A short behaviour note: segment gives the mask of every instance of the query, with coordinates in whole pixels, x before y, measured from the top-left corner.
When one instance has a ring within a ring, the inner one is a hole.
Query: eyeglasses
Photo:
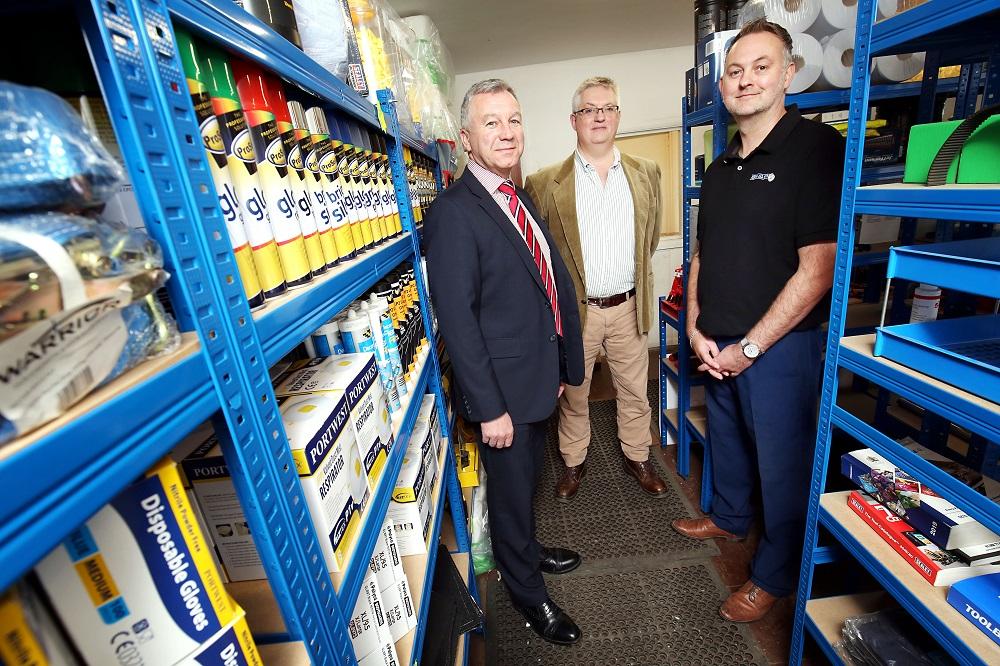
[[[617,105],[608,105],[603,107],[586,107],[573,112],[575,115],[582,116],[586,118],[595,117],[597,113],[602,112],[606,115],[617,114],[621,106]]]

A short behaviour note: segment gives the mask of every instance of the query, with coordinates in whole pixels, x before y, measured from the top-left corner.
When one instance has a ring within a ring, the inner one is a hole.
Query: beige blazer
[[[525,188],[547,225],[556,244],[568,267],[576,289],[582,328],[586,325],[586,295],[584,263],[576,208],[574,154],[563,162],[542,169],[527,178]],[[659,240],[658,222],[661,215],[662,204],[659,185],[661,174],[659,166],[649,159],[622,154],[621,161],[633,200],[635,215],[635,280],[637,304],[637,325],[640,333],[646,334],[651,327],[650,313],[654,296],[651,259]]]

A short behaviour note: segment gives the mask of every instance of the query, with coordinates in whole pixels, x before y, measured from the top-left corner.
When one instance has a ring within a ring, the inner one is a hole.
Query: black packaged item
[[[686,113],[693,113],[696,109],[697,100],[696,75],[696,70],[692,68],[685,72],[685,109]]]
[[[695,20],[695,39],[696,43],[706,36],[726,29],[726,0],[695,0],[694,6]]]
[[[726,0],[726,29],[733,30],[741,28],[739,18],[740,12],[744,5],[748,4],[748,0]]]
[[[936,666],[940,664],[953,663],[949,658],[910,614],[898,607],[872,613],[846,618],[842,629],[843,641],[842,645],[854,663],[875,666],[887,666],[895,664],[906,664],[910,666]]]
[[[458,639],[465,633],[476,629],[483,624],[484,614],[471,595],[447,549],[443,544],[439,544],[430,596],[430,603],[425,631],[428,637],[434,637],[433,640],[425,640],[421,657],[419,663],[423,666],[450,666],[455,663]]]
[[[298,48],[302,48],[301,41],[293,7],[292,0],[234,0],[237,4],[250,14],[266,24]]]

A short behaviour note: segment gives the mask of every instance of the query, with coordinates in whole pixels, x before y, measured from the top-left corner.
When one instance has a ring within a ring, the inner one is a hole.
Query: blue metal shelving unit
[[[705,381],[690,366],[690,349],[686,333],[686,313],[683,308],[678,315],[663,309],[661,302],[660,318],[661,352],[660,385],[660,422],[661,446],[667,446],[667,432],[677,439],[677,473],[686,478],[690,472],[690,452],[692,439],[703,446],[701,497],[701,509],[710,512],[712,493],[711,458],[707,441],[704,408],[691,408],[690,389]],[[686,103],[682,98],[683,184],[683,264],[685,292],[693,243],[691,237],[691,201],[700,198],[700,185],[695,185],[692,170],[691,128],[711,124],[713,133],[713,159],[725,151],[728,115],[716,88],[711,106],[688,113]],[[903,164],[886,165],[862,170],[862,181],[874,185],[864,190],[872,197],[872,204],[865,208],[858,206],[856,212],[894,216],[928,216],[922,207],[920,215],[915,214],[917,206],[899,207],[900,198],[893,193],[911,187],[897,184],[903,177]],[[979,90],[977,74],[970,87],[968,75],[939,81],[934,73],[922,82],[871,86],[868,103],[922,95],[933,100],[936,95],[959,93],[961,89]],[[789,95],[786,100],[787,105],[796,104],[801,111],[817,112],[844,108],[851,103],[852,90],[831,90]],[[885,264],[889,258],[888,252],[866,252],[853,255],[853,267]],[[668,328],[676,329],[678,336],[677,355],[681,366],[676,373],[666,362]],[[667,398],[667,381],[677,386],[677,410],[664,409]],[[990,196],[970,192],[962,201],[970,209]],[[930,120],[933,104],[921,109],[921,119]],[[953,200],[962,195],[952,194],[923,194]],[[903,306],[903,298],[893,301],[894,314]],[[969,51],[973,60],[982,56],[982,48]],[[953,219],[971,219],[961,216]]]
[[[201,141],[191,139],[200,135],[174,39],[175,23],[272,71],[329,110],[383,132],[374,107],[292,45],[228,0],[66,0],[76,11],[148,231],[161,245],[171,278],[166,286],[184,339],[180,350],[167,358],[148,362],[88,398],[59,420],[4,447],[0,463],[0,590],[7,588],[66,536],[178,443],[199,423],[212,418],[290,639],[301,641],[314,664],[356,664],[345,621],[354,607],[423,393],[434,393],[444,429],[449,427],[433,336],[403,158],[403,143],[435,160],[436,152],[414,137],[401,137],[392,99],[380,92],[396,193],[405,234],[251,313],[243,293]],[[405,261],[413,264],[431,348],[406,412],[396,423],[397,444],[366,514],[353,558],[336,591],[327,573],[290,453],[268,373],[269,366],[383,276]],[[464,510],[450,445],[445,455],[435,514],[434,553],[446,499],[455,526],[458,551],[469,552]],[[430,585],[424,595],[411,663],[420,658]],[[429,582],[435,564],[431,555],[425,576]]]
[[[934,0],[875,24],[875,2],[863,0],[859,5],[848,135],[848,158],[844,172],[838,249],[819,424],[801,574],[797,598],[790,662],[801,663],[805,634],[809,634],[833,663],[841,663],[832,647],[845,616],[874,610],[861,594],[816,598],[812,589],[816,567],[829,561],[819,539],[842,547],[902,607],[960,664],[998,663],[1000,652],[994,643],[945,602],[945,588],[932,587],[846,506],[846,493],[826,491],[833,428],[874,450],[928,485],[994,532],[1000,530],[1000,509],[990,500],[898,444],[875,425],[868,424],[836,404],[839,370],[846,370],[946,421],[962,427],[985,442],[1000,442],[1000,405],[975,394],[975,385],[961,389],[941,381],[937,366],[927,365],[921,372],[874,355],[874,335],[844,337],[850,269],[854,263],[854,216],[860,212],[1000,224],[1000,187],[896,185],[859,187],[863,178],[859,165],[866,112],[872,96],[866,72],[871,56],[936,49],[933,64],[952,62],[964,64],[986,52],[990,55],[985,98],[996,96],[995,30],[1000,21],[1000,1],[973,0],[945,2]],[[891,251],[889,277],[937,280],[970,292],[996,291],[996,262],[982,262],[979,250],[960,243],[919,246]],[[961,114],[968,112],[967,100],[960,99]],[[924,426],[914,435],[931,434]]]

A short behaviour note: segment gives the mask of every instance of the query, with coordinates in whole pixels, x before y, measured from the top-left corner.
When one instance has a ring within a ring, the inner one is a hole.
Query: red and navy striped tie
[[[528,222],[526,212],[517,195],[512,181],[507,180],[497,188],[506,197],[511,212],[515,220],[520,233],[533,257],[541,277],[543,285],[550,302],[554,314],[556,333],[562,336],[561,317],[558,302],[558,295],[553,275],[548,264],[534,235],[532,225]]]

